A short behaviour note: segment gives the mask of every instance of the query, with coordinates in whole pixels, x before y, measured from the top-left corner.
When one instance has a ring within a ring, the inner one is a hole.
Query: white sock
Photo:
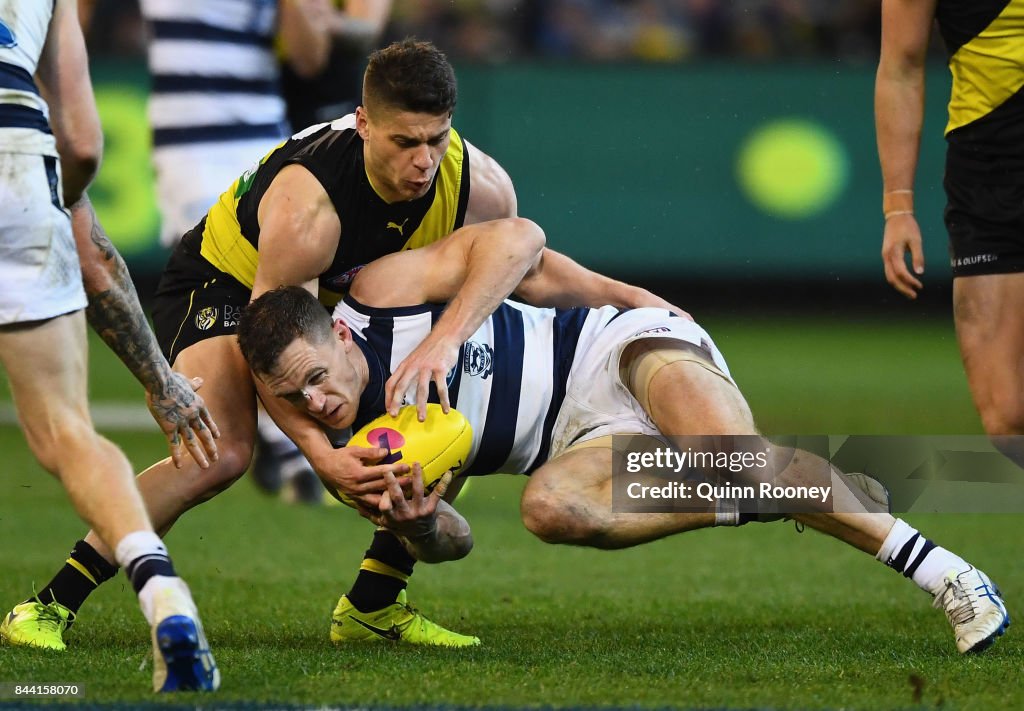
[[[148,621],[153,624],[154,606],[152,591],[167,586],[162,581],[178,580],[165,546],[158,536],[150,531],[137,531],[126,536],[118,544],[115,551],[117,561],[123,568],[139,598],[140,604]],[[144,595],[145,590],[151,591]]]
[[[168,557],[168,552],[161,539],[152,531],[137,531],[127,535],[117,543],[114,551],[116,560],[120,567],[127,569],[132,562],[141,557],[149,555],[157,555],[165,558]]]
[[[915,582],[919,587],[933,595],[942,591],[945,587],[944,580],[945,574],[951,570],[962,572],[971,566],[957,555],[935,544],[901,519],[897,519],[876,555],[877,559]]]

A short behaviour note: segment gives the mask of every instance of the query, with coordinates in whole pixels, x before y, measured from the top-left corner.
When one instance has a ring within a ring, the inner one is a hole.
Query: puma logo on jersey
[[[399,235],[404,237],[404,227],[407,222],[409,218],[407,218],[400,224],[390,220],[387,224],[386,229],[395,229],[398,231]]]

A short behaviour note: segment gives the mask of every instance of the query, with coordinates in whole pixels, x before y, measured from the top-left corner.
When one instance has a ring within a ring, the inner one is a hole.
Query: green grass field
[[[480,649],[448,651],[369,644],[337,649],[327,640],[330,610],[351,582],[372,528],[345,508],[297,508],[261,496],[245,478],[223,496],[185,516],[167,539],[178,569],[194,588],[223,676],[222,689],[213,698],[160,697],[156,703],[344,705],[348,706],[786,708],[904,708],[983,709],[1024,707],[1020,678],[1024,649],[1014,629],[986,654],[968,659],[957,655],[946,619],[915,586],[865,555],[832,540],[784,523],[698,532],[615,553],[543,545],[519,524],[517,498],[524,478],[499,476],[476,480],[458,505],[474,526],[476,549],[465,561],[418,567],[409,598],[438,621],[483,638]],[[761,425],[769,433],[975,434],[981,431],[966,389],[950,324],[741,321],[710,316],[702,319],[720,344]],[[63,656],[0,646],[0,682],[77,682],[85,685],[85,703],[151,703],[148,633],[123,575],[99,591],[87,602]],[[0,603],[5,609],[48,580],[82,530],[57,485],[33,463],[15,427],[1,427],[2,476],[0,480]],[[910,523],[974,561],[998,581],[1013,612],[1024,595],[1019,539],[1024,515],[908,515]],[[137,398],[140,392],[101,349],[95,347],[93,392],[95,400]],[[162,456],[164,443],[151,431],[112,434],[138,466]]]

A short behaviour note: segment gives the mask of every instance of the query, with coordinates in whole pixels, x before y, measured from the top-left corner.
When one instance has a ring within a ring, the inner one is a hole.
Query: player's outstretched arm
[[[883,210],[885,221],[882,256],[886,279],[896,289],[909,298],[914,298],[923,285],[918,277],[925,271],[920,229],[914,214],[913,191],[924,112],[926,55],[935,9],[935,0],[884,0],[882,4],[882,37],[880,59],[876,77],[874,104],[877,143],[883,181]],[[911,259],[912,273],[906,263],[908,253]]]
[[[149,409],[168,440],[173,461],[179,468],[183,462],[182,443],[200,467],[207,468],[211,460],[216,460],[218,429],[203,400],[196,392],[202,381],[198,378],[191,381],[173,371],[162,354],[146,318],[124,261],[101,227],[87,194],[71,207],[72,226],[81,265],[84,284],[88,299],[86,314],[90,324],[145,388]]]
[[[514,293],[528,303],[536,306],[569,308],[577,306],[598,307],[609,305],[621,308],[638,308],[643,307],[664,308],[686,318],[691,318],[687,312],[647,290],[605,276],[584,267],[565,255],[550,249],[545,249],[538,263],[526,274]]]

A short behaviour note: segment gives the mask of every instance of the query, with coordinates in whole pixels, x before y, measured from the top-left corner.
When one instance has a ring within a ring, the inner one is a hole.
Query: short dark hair
[[[454,71],[445,54],[431,43],[410,37],[373,52],[370,56],[364,76],[362,102],[371,110],[378,106],[396,108],[400,110],[437,115],[453,112],[457,98],[457,86]]]
[[[284,286],[265,293],[247,306],[237,326],[237,337],[242,354],[255,374],[272,374],[283,351],[296,339],[301,338],[315,344],[321,344],[333,337],[332,319],[324,306],[305,289],[295,286]]]

